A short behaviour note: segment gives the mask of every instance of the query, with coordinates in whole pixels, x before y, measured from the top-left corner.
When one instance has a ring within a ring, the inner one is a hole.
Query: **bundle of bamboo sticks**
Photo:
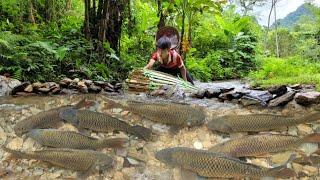
[[[133,92],[145,92],[152,91],[158,89],[162,86],[176,86],[186,91],[197,91],[198,89],[190,83],[184,80],[162,72],[152,70],[144,69],[136,69],[131,72],[125,82],[125,86],[126,90]]]

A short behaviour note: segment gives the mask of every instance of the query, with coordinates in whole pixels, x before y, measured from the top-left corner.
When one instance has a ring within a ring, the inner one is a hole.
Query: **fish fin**
[[[196,173],[190,170],[185,169],[181,167],[180,166],[180,170],[179,168],[180,172],[181,180],[207,180],[207,178],[200,176]]]
[[[7,148],[8,147],[2,146],[2,149],[6,152],[10,153],[16,158],[22,159],[26,159],[28,158],[28,154],[27,154],[23,152]]]
[[[171,126],[169,129],[169,133],[172,135],[177,135],[182,128],[177,126]]]
[[[130,129],[130,132],[128,133],[131,133],[136,136],[145,140],[153,140],[154,136],[153,138],[153,131],[152,133],[151,129],[138,125],[134,125],[136,126],[132,126]]]
[[[124,148],[129,146],[129,142],[128,139],[124,138],[111,138],[102,140],[103,142],[101,143],[107,146],[107,147],[116,148]]]
[[[77,178],[75,179],[86,180],[93,171],[94,169],[94,167],[90,167],[87,171],[78,171],[77,174]]]
[[[85,129],[86,128],[77,127],[78,130],[81,135],[92,138],[93,139],[97,139],[92,137],[91,136],[91,130]]]
[[[315,134],[311,134],[304,137],[303,140],[304,142],[313,143],[319,143],[320,141],[320,133],[313,133]]]
[[[287,179],[285,178],[296,177],[296,175],[295,171],[292,171],[294,170],[288,168],[285,166],[278,166],[280,167],[276,167],[269,170],[271,175],[274,177],[282,178]]]

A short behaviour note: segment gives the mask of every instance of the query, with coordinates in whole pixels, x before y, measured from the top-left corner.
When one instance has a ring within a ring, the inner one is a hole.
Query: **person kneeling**
[[[160,38],[157,42],[157,51],[153,53],[149,62],[149,63],[144,67],[151,70],[156,61],[160,63],[160,65],[156,70],[176,76],[180,74],[182,78],[186,81],[188,81],[192,84],[194,84],[191,76],[187,70],[181,57],[175,50],[171,49],[170,50],[171,44],[171,43],[168,37],[165,36]]]

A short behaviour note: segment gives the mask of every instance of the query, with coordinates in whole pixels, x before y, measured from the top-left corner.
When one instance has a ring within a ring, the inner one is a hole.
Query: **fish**
[[[27,133],[27,137],[29,137],[33,139],[39,143],[39,144],[50,147],[59,148],[82,149],[96,149],[108,147],[115,148],[123,148],[127,146],[129,142],[126,138],[117,138],[99,139],[79,133],[72,131],[64,131],[52,129],[33,129]]]
[[[110,116],[110,115],[92,111],[86,110],[69,109],[62,110],[59,114],[60,118],[72,124],[78,128],[81,129],[87,129],[99,132],[109,132],[114,130],[118,131],[122,131],[136,136],[142,139],[147,140],[151,140],[155,137],[154,136],[151,130],[142,126],[138,125],[131,126],[131,125],[126,122],[114,117]]]
[[[259,132],[264,131],[275,130],[284,127],[293,126],[298,124],[311,122],[315,121],[320,120],[320,112],[316,111],[318,112],[313,112],[305,116],[299,117],[289,117],[280,115],[264,114],[237,115],[228,115],[216,118],[209,121],[207,125],[208,129],[216,131],[225,133],[242,132]]]
[[[21,159],[34,159],[50,163],[51,164],[63,168],[77,171],[88,172],[96,168],[102,171],[108,169],[114,165],[114,161],[111,157],[106,154],[100,152],[89,150],[80,150],[59,148],[55,149],[50,149],[40,150],[28,152],[24,152],[7,148],[3,145],[2,149],[7,152],[12,154],[15,157]]]
[[[320,136],[319,132],[314,134],[308,135],[302,138],[296,136],[276,134],[266,134],[246,136],[244,137],[232,139],[228,141],[218,144],[209,149],[211,152],[225,153],[233,157],[240,157],[255,156],[264,155],[270,153],[275,153],[289,150],[294,149],[298,147],[303,143],[320,143]]]
[[[77,109],[91,105],[91,102],[89,102],[84,99],[77,103],[76,105],[72,106],[71,105],[63,106],[45,111],[39,113],[30,117],[28,117],[17,123],[14,127],[14,131],[16,135],[21,137],[24,134],[28,132],[33,129],[37,129],[54,128],[58,127],[62,122],[60,116],[59,118],[59,113],[64,110],[67,109],[73,108]]]
[[[179,127],[187,127],[200,126],[205,122],[206,116],[202,108],[200,107],[193,107],[187,104],[171,103],[149,103],[133,101],[129,101],[123,104],[123,108],[133,113],[150,120],[156,122],[160,123],[174,126]]]
[[[175,147],[171,148],[163,149],[156,152],[155,157],[160,161],[170,166],[177,166],[187,170],[191,171],[201,177],[214,178],[241,178],[248,177],[253,178],[270,177],[287,178],[291,177],[296,176],[294,171],[285,167],[285,165],[274,168],[267,168],[247,163],[238,159],[227,156],[223,154],[211,152],[206,150],[201,150],[183,147]]]

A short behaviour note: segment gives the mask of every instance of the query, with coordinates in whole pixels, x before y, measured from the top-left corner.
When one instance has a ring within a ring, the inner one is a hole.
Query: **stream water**
[[[150,128],[158,134],[157,140],[152,142],[147,142],[131,137],[126,134],[121,132],[115,133],[91,133],[91,136],[102,138],[113,136],[130,138],[130,145],[126,151],[135,154],[135,157],[126,158],[120,155],[127,152],[115,151],[107,148],[100,151],[113,155],[116,162],[115,166],[111,169],[100,174],[97,172],[92,173],[89,179],[95,179],[99,177],[103,177],[103,179],[180,179],[180,169],[170,167],[160,162],[154,158],[154,152],[169,147],[188,147],[202,149],[208,149],[218,143],[223,142],[231,138],[240,136],[244,134],[236,134],[226,135],[212,132],[204,125],[199,127],[187,128],[182,129],[176,133],[172,133],[168,126],[155,123],[121,109],[106,109],[106,104],[103,97],[99,95],[95,98],[97,104],[89,109],[96,111],[111,114],[133,124],[139,124]],[[65,105],[74,104],[81,100],[85,96],[81,95],[72,95],[68,96],[50,96],[14,97],[0,97],[0,145],[6,141],[10,141],[8,145],[10,148],[25,151],[30,151],[43,148],[30,138],[23,138],[17,137],[14,133],[13,128],[16,123],[28,117],[43,111]],[[0,178],[6,178],[11,179],[24,178],[41,179],[65,178],[76,179],[76,172],[52,166],[40,161],[13,158],[7,153],[0,149]],[[296,116],[310,112],[312,108],[304,108],[292,102],[282,108],[275,108],[271,109],[259,106],[249,107],[243,107],[233,102],[221,102],[216,99],[197,99],[187,98],[184,102],[193,105],[199,105],[205,107],[208,120],[214,117],[232,114],[242,114],[265,113],[278,114]],[[318,162],[312,163],[303,161],[290,163],[291,168],[293,168],[299,176],[299,179],[320,179]],[[274,167],[284,163],[289,157],[290,153],[282,153],[262,158],[250,158],[246,160],[260,166]],[[320,130],[320,123],[316,122],[317,123],[305,124],[283,129],[275,133],[298,135],[302,137],[308,134],[316,132]],[[128,95],[124,96],[109,97],[118,100],[135,99],[147,101],[163,101],[159,98],[153,99],[147,98],[146,96]],[[71,124],[65,124],[59,129],[78,131]],[[314,145],[303,148],[307,152],[316,150],[319,145]],[[319,151],[310,155],[315,159],[319,158]]]

